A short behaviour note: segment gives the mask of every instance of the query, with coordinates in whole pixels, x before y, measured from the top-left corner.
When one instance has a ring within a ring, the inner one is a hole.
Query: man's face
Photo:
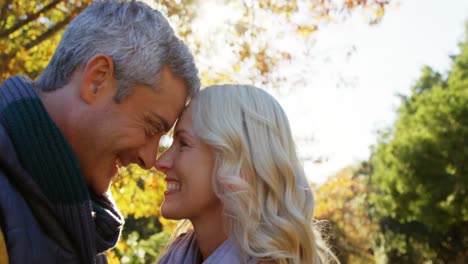
[[[173,75],[168,68],[163,68],[157,90],[142,86],[137,86],[133,88],[132,92],[119,103],[115,102],[113,98],[116,91],[116,84],[95,100],[80,117],[79,131],[75,136],[73,147],[77,156],[89,187],[98,194],[104,194],[108,189],[111,181],[117,172],[117,165],[127,166],[132,163],[137,163],[141,168],[149,169],[153,167],[158,151],[160,138],[171,128],[183,110],[187,99],[187,90],[184,82]]]

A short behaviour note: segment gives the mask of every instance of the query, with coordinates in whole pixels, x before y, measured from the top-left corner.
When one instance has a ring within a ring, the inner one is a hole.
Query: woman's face
[[[212,180],[215,162],[215,156],[213,151],[209,146],[205,144],[194,134],[192,126],[192,107],[189,105],[178,121],[175,129],[173,145],[159,157],[155,164],[157,169],[165,173],[165,179],[167,183],[167,189],[165,192],[165,198],[161,208],[161,212],[164,217],[170,219],[189,219],[193,222],[199,219],[219,219],[222,213],[222,204],[215,194],[212,187]]]

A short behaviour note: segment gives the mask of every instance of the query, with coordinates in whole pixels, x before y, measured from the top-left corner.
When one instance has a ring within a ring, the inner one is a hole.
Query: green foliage
[[[119,175],[114,181],[111,187],[112,194],[119,208],[125,217],[125,223],[121,239],[116,247],[109,254],[109,263],[154,263],[162,250],[169,237],[168,232],[163,232],[163,226],[160,220],[160,206],[163,200],[163,194],[165,187],[162,174],[153,170],[147,171],[135,165],[132,165],[119,171]]]
[[[130,249],[129,251],[117,249],[113,251],[115,255],[120,261],[122,263],[129,263],[133,264],[140,263],[155,263],[160,255],[161,251],[165,246],[170,236],[167,232],[155,232],[158,230],[152,230],[154,233],[147,238],[141,238],[139,231],[133,231],[128,235],[123,237]]]
[[[424,68],[421,76],[412,89],[412,95],[408,98],[404,98],[393,129],[383,135],[371,160],[374,170],[372,178],[379,191],[374,197],[375,204],[381,218],[382,229],[386,237],[385,242],[392,259],[405,262],[411,258],[413,263],[430,259],[435,262],[458,263],[459,258],[468,259],[468,242],[465,238],[468,233],[457,234],[452,232],[456,226],[459,232],[466,232],[468,223],[468,81],[468,41],[460,45],[461,51],[460,55],[456,56],[451,70],[445,78],[428,67]],[[460,249],[464,254],[458,256]]]
[[[163,200],[163,195],[165,184],[162,174],[154,170],[145,171],[136,165],[132,165],[119,171],[119,176],[115,179],[111,188],[114,198],[119,207],[125,217],[132,216],[136,218],[136,219],[144,217],[159,217],[160,213],[159,207]]]

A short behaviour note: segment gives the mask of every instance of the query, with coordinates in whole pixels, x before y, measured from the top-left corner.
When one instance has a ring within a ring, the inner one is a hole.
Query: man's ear
[[[91,104],[101,95],[109,88],[113,85],[114,73],[112,57],[104,54],[99,54],[91,58],[83,70],[82,80],[80,90],[80,96],[87,104]]]

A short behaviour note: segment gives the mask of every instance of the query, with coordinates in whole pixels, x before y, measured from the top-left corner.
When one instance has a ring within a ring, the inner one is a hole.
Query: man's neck
[[[73,119],[72,117],[74,113],[73,104],[73,96],[69,93],[73,93],[72,87],[66,87],[66,86],[53,91],[38,91],[41,100],[49,115],[65,137],[68,141],[73,134],[73,129],[70,123]]]

